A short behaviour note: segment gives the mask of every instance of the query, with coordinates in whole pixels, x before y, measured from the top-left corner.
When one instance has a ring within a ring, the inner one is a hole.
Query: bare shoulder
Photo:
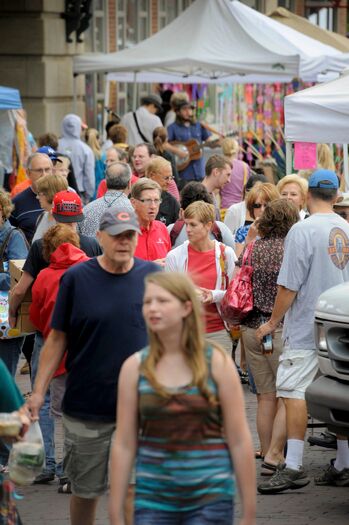
[[[139,375],[139,371],[141,362],[140,353],[136,352],[124,361],[121,371],[123,374],[128,376],[129,378],[134,377]]]
[[[224,351],[217,348],[213,348],[212,359],[212,364],[211,362],[213,379],[217,380],[227,374],[231,375],[234,371],[235,367],[232,360]]]

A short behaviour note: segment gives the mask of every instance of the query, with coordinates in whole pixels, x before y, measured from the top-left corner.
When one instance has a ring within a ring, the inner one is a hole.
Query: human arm
[[[240,525],[255,525],[256,501],[256,476],[253,444],[246,417],[243,394],[239,378],[234,364],[232,360],[217,350],[214,350],[212,360],[212,374],[218,388],[218,395],[223,418],[225,436],[232,460],[236,477],[242,505],[242,516],[240,520]],[[231,408],[233,403],[234,409]]]
[[[19,281],[15,287],[11,291],[9,295],[9,323],[11,328],[15,327],[16,323],[17,313],[18,309],[22,302],[27,291],[30,287],[34,280],[34,277],[24,270]]]
[[[19,230],[12,230],[5,252],[4,257],[5,261],[9,261],[12,259],[26,259],[28,252],[28,246],[24,236]],[[0,290],[7,291],[10,289],[10,275],[9,271],[4,271],[6,272],[0,273]]]
[[[129,481],[136,452],[137,446],[138,422],[138,395],[139,359],[137,353],[125,361],[120,372],[118,390],[117,417],[117,424],[116,435],[111,449],[110,483],[109,512],[111,525],[125,525],[124,509]]]
[[[40,273],[38,277],[34,283],[32,289],[32,300],[29,311],[30,320],[33,324],[40,332],[44,332],[45,324],[44,319],[42,315],[42,309],[45,303],[46,296],[45,289],[45,278],[46,272],[42,271],[45,273]]]
[[[84,171],[84,177],[83,181],[84,191],[88,198],[90,198],[94,195],[95,189],[95,159],[92,151],[89,151],[86,156],[85,160]]]
[[[263,337],[275,331],[275,330],[282,319],[291,306],[297,295],[297,291],[294,291],[287,288],[279,285],[273,309],[270,320],[259,327],[256,332],[256,338],[261,341]]]
[[[27,403],[27,405],[31,413],[32,420],[38,420],[39,416],[39,411],[44,401],[45,394],[48,388],[49,384],[63,357],[67,344],[67,338],[65,333],[56,329],[52,329],[41,351],[38,370],[32,394]]]

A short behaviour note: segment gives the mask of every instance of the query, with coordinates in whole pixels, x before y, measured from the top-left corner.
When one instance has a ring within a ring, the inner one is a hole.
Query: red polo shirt
[[[107,188],[106,181],[104,178],[100,183],[97,190],[97,195],[96,197],[97,199],[104,196],[104,195],[107,191]],[[132,185],[139,180],[137,176],[133,174],[131,176],[131,185]]]
[[[149,229],[141,228],[141,233],[138,237],[138,242],[135,253],[135,256],[145,260],[152,261],[166,257],[171,248],[171,244],[170,237],[165,224],[157,220],[155,220],[150,223]]]

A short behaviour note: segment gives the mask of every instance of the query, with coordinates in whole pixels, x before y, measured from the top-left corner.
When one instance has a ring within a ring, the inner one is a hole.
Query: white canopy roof
[[[286,140],[291,141],[326,143],[337,143],[344,144],[349,142],[349,71],[346,71],[339,79],[312,87],[285,97],[285,134]]]
[[[288,81],[295,77],[299,77],[306,81],[315,81],[318,74],[328,71],[340,71],[349,65],[349,54],[345,54],[267,17],[236,0],[197,0],[171,23],[160,31],[132,48],[109,54],[85,54],[74,58],[74,73],[109,72],[117,72],[121,76],[113,75],[115,80],[126,81],[133,81],[142,82],[236,82],[261,82]]]
[[[257,75],[260,81],[285,80],[298,76],[299,60],[298,51],[282,45],[277,44],[263,31],[258,35],[259,30],[249,24],[248,28],[240,21],[236,11],[242,4],[225,0],[197,0],[171,23],[160,31],[132,48],[109,54],[85,54],[74,58],[74,73],[109,72],[123,72],[122,81],[127,73],[128,79],[134,81],[134,73],[137,73],[137,82],[166,80],[178,82],[213,81],[218,82],[231,81],[232,75],[236,76],[235,81],[242,81],[245,75]],[[257,13],[247,7],[249,13]]]

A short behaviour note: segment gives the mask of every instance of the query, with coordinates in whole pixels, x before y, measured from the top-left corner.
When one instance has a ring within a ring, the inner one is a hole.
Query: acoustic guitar
[[[216,148],[220,146],[223,138],[236,135],[236,132],[231,132],[223,136],[224,135],[220,134],[220,138],[201,143],[196,139],[191,139],[185,142],[177,141],[171,141],[171,145],[182,152],[185,156],[181,156],[174,153],[176,162],[177,170],[180,172],[184,170],[190,163],[191,161],[198,160],[202,157],[203,152],[202,151],[204,147]]]

